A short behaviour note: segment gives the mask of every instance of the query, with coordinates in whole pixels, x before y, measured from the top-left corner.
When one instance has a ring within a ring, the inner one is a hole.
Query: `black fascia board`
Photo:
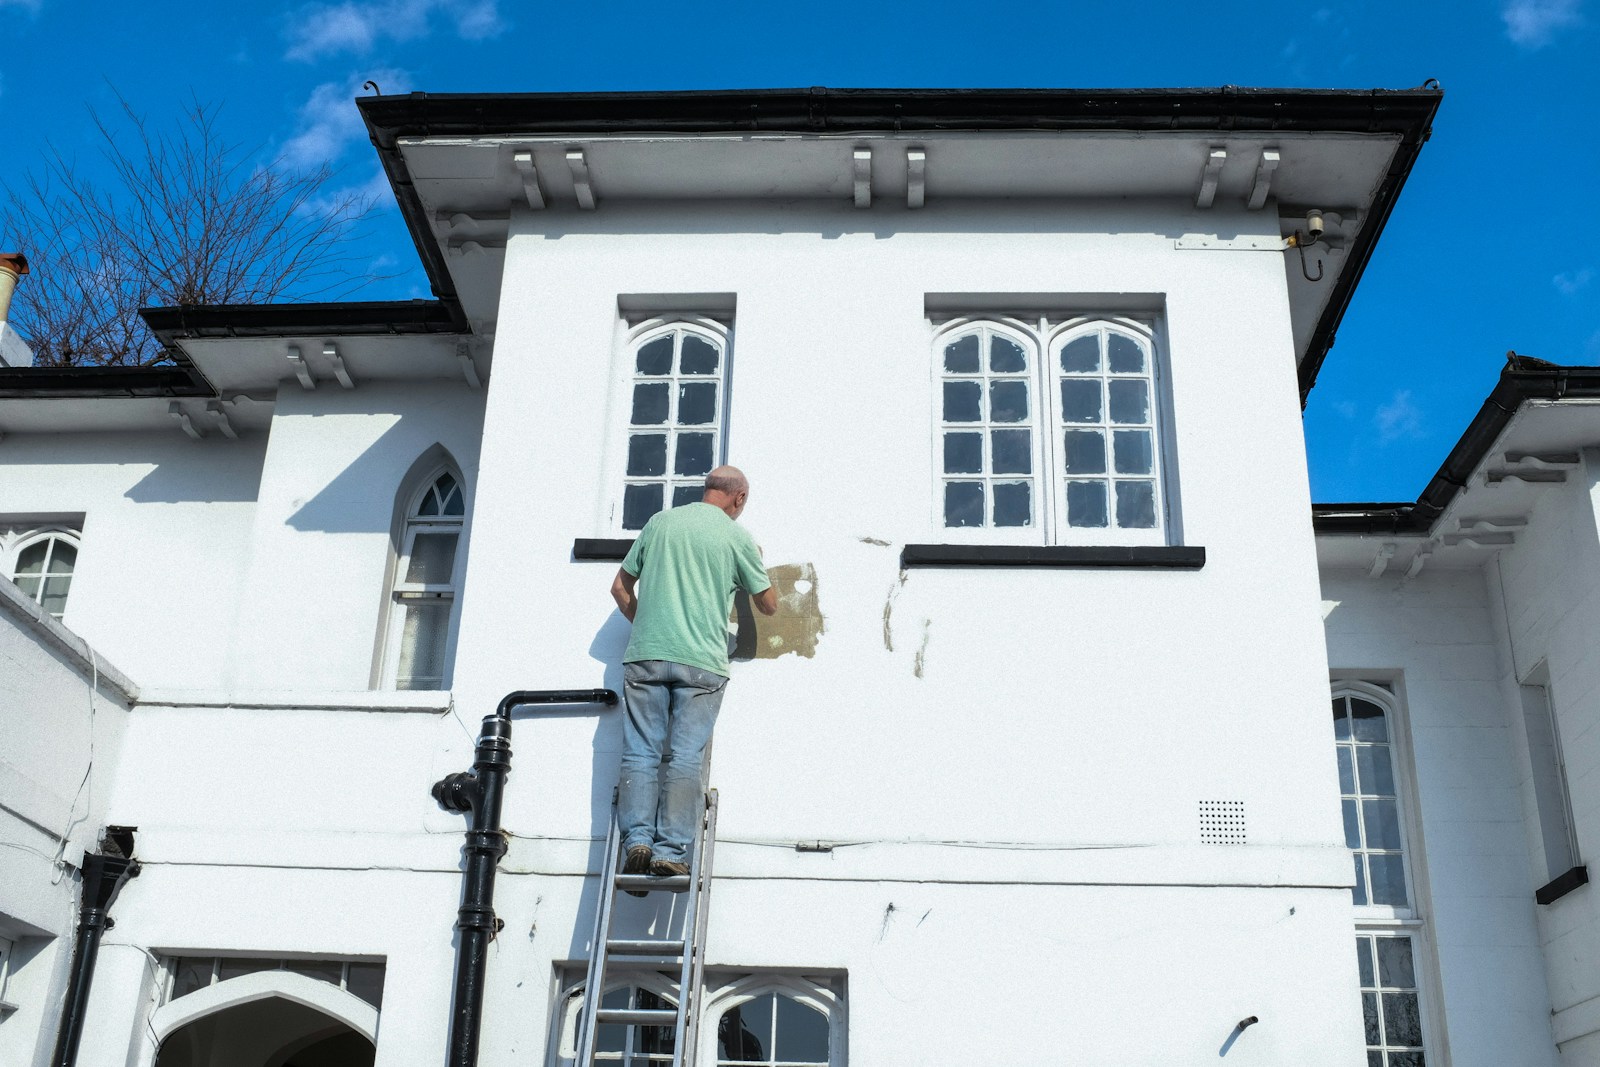
[[[304,335],[351,336],[370,336],[466,333],[458,315],[441,301],[413,300],[409,301],[356,301],[307,303],[221,305],[190,305],[141,309],[140,314],[152,332],[169,348],[176,340],[194,338],[263,337]]]
[[[1511,352],[1493,390],[1415,503],[1349,504],[1312,504],[1314,530],[1317,534],[1428,535],[1435,522],[1465,486],[1467,478],[1482,463],[1523,402],[1532,399],[1600,399],[1600,366],[1564,366]]]
[[[144,398],[217,396],[216,391],[193,366],[180,364],[171,366],[127,367],[62,367],[0,368],[0,399],[30,398],[35,399]]]
[[[1439,89],[1307,90],[1226,87],[1215,88],[1139,89],[791,89],[589,93],[411,94],[361,97],[356,100],[436,295],[459,315],[459,299],[399,148],[400,138],[440,136],[593,135],[635,133],[848,133],[970,131],[1332,132],[1399,135],[1400,143],[1315,328],[1299,368],[1301,399],[1304,405],[1359,280],[1430,129],[1443,93]]]

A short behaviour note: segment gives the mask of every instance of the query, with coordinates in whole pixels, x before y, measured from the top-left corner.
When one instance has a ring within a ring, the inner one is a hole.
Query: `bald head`
[[[749,483],[742,470],[730,465],[723,465],[712,470],[706,477],[702,500],[723,510],[730,518],[737,519],[743,510],[749,493]]]

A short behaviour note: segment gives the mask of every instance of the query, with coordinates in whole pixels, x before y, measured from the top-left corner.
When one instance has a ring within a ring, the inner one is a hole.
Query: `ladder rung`
[[[637,875],[621,874],[616,876],[615,883],[618,888],[626,890],[659,890],[673,892],[684,892],[689,888],[690,878],[686,875],[660,877],[651,875]]]
[[[605,943],[607,952],[614,955],[654,957],[658,956],[679,957],[683,955],[685,944],[683,940],[609,940]]]
[[[602,1024],[611,1023],[626,1025],[655,1026],[676,1026],[677,1018],[677,1009],[617,1009],[599,1008],[596,1013],[597,1022]]]

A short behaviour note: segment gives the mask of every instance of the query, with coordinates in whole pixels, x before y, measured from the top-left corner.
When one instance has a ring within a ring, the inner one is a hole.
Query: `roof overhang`
[[[1048,204],[1086,199],[1169,199],[1222,212],[1272,208],[1284,221],[1272,230],[1290,234],[1310,207],[1338,214],[1320,282],[1302,278],[1298,258],[1286,257],[1303,396],[1313,383],[1352,293],[1427,133],[1442,95],[1436,89],[1352,91],[1223,88],[1160,90],[762,90],[667,93],[467,94],[366,97],[358,102],[437,295],[481,329],[493,328],[506,220],[513,205],[545,210],[551,219],[611,202],[722,200],[827,200],[885,211],[949,201],[999,198]]]
[[[1582,449],[1593,446],[1595,418],[1600,411],[1600,367],[1563,366],[1512,353],[1489,397],[1415,502],[1313,504],[1313,519],[1322,565],[1369,568],[1378,573],[1397,566],[1415,574],[1424,565],[1473,566],[1515,541],[1542,492],[1580,468]]]

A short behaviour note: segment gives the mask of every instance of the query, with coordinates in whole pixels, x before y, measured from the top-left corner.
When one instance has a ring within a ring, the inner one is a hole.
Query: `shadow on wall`
[[[168,503],[255,502],[258,498],[267,438],[263,435],[239,441],[182,442],[177,449],[159,445],[152,449],[153,455],[143,456],[135,450],[118,451],[118,463],[134,465],[149,461],[156,467],[124,492],[125,498],[136,503]],[[196,452],[204,452],[203,461],[196,463]]]
[[[390,533],[395,520],[396,497],[417,457],[436,442],[430,431],[436,427],[410,425],[402,418],[377,438],[324,487],[304,502],[288,517],[287,524],[297,531],[336,533]],[[438,456],[455,461],[452,455],[438,448]],[[461,471],[471,485],[472,471]]]

